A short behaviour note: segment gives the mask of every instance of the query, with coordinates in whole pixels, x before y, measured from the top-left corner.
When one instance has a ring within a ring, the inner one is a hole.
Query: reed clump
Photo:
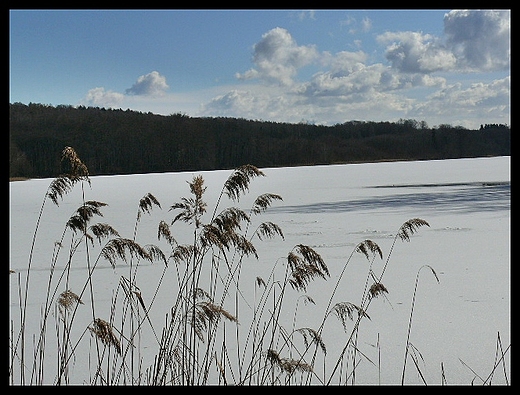
[[[261,260],[257,244],[270,239],[285,239],[281,226],[258,218],[273,205],[284,200],[277,193],[260,194],[248,209],[240,208],[241,198],[248,193],[251,181],[266,174],[253,165],[240,166],[231,172],[211,210],[205,199],[206,188],[204,178],[198,174],[188,181],[189,195],[169,205],[170,220],[160,220],[157,227],[157,244],[140,244],[137,237],[142,216],[164,207],[152,193],[147,193],[138,201],[133,234],[125,238],[108,223],[94,221],[102,216],[109,204],[86,199],[85,187],[90,185],[88,169],[72,147],[66,147],[62,154],[64,172],[50,183],[40,210],[29,254],[26,277],[11,270],[9,274],[18,276],[19,316],[11,316],[9,379],[14,385],[73,384],[104,385],[302,385],[355,384],[356,369],[361,359],[373,363],[362,351],[357,341],[361,320],[372,320],[367,311],[376,298],[385,298],[389,291],[382,281],[397,240],[406,241],[429,222],[419,218],[410,219],[401,225],[385,258],[382,248],[372,240],[363,240],[347,255],[340,273],[332,273],[321,255],[312,246],[297,244],[274,263],[268,277],[257,276],[252,284],[245,283],[242,275],[246,264]],[[82,191],[80,206],[72,213],[52,251],[45,297],[41,306],[37,333],[28,333],[28,298],[34,247],[45,205],[49,199],[56,207],[78,184]],[[305,292],[313,282],[331,281],[331,277],[337,278],[321,317],[312,325],[296,327],[299,302],[316,304]],[[336,301],[336,294],[355,253],[368,260],[366,280],[361,302]],[[111,293],[109,316],[100,313],[104,300],[98,300],[95,277],[102,261],[124,271]],[[144,263],[161,265],[160,276],[154,290],[144,292],[140,286],[140,270]],[[410,341],[413,310],[418,282],[418,272],[410,316],[403,369],[403,385],[407,359],[411,358],[419,375],[423,377],[417,359],[418,351]],[[331,354],[324,328],[338,322],[346,335],[340,347]],[[504,357],[510,347],[503,348],[499,336],[494,371],[505,364]],[[156,299],[165,287],[168,297],[157,307]],[[377,274],[373,264],[376,259],[384,261],[383,269]],[[189,242],[179,244],[179,231],[188,236]],[[86,271],[72,270],[79,262],[84,262]],[[154,321],[157,316],[156,310],[161,308],[162,320]],[[481,380],[488,385],[491,375]],[[230,206],[222,207],[225,198]]]

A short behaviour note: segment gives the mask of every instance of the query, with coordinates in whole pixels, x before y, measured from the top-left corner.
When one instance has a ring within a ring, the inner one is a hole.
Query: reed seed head
[[[244,193],[249,190],[249,185],[252,179],[259,176],[266,176],[263,172],[256,167],[248,164],[249,165],[243,165],[235,169],[231,175],[229,176],[224,185],[224,190],[228,197],[234,201],[238,201],[240,197],[241,193]]]
[[[312,372],[312,366],[302,361],[288,358],[281,358],[276,350],[268,349],[266,355],[267,359],[271,364],[276,366],[282,371],[286,373],[291,374],[298,370],[304,372]]]
[[[299,244],[294,248],[295,252],[289,252],[287,259],[289,267],[291,271],[291,275],[289,282],[292,287],[297,290],[306,291],[307,284],[316,277],[320,277],[324,279],[330,275],[327,267],[321,256],[314,250],[310,247],[305,245]]]
[[[75,233],[79,231],[80,232],[86,232],[88,222],[89,222],[94,215],[103,216],[103,215],[99,209],[101,207],[107,206],[107,204],[102,202],[94,201],[87,201],[76,210],[76,214],[71,217],[68,221],[66,225],[69,228]]]
[[[381,249],[376,243],[368,239],[363,241],[356,246],[356,252],[361,253],[365,255],[367,259],[370,259],[369,254],[370,251],[374,256],[377,253],[380,257],[382,260],[383,256]]]
[[[399,230],[397,235],[404,241],[410,241],[410,236],[414,234],[420,227],[425,226],[425,225],[429,227],[430,226],[427,221],[424,220],[419,218],[414,218],[409,220],[402,224]]]
[[[323,341],[321,336],[318,332],[311,328],[301,328],[296,330],[297,332],[301,334],[304,340],[305,347],[307,348],[309,344],[309,341],[319,346],[324,354],[326,355],[327,352],[326,347]]]
[[[177,245],[173,250],[170,256],[170,258],[172,258],[176,264],[178,264],[183,261],[187,262],[186,263],[190,262],[192,256],[194,252],[194,246],[192,245]]]
[[[66,194],[71,191],[75,184],[80,181],[86,181],[90,184],[89,174],[87,166],[82,162],[73,148],[67,146],[62,152],[62,162],[67,161],[71,170],[68,173],[60,175],[52,181],[48,189],[46,196],[50,198],[53,203],[58,206],[58,199],[63,197]]]
[[[342,324],[346,333],[347,331],[347,325],[346,327],[347,318],[353,321],[354,317],[354,312],[357,312],[358,316],[366,317],[366,318],[370,319],[367,313],[360,307],[352,303],[348,302],[339,302],[333,306],[332,311],[338,318]]]
[[[119,233],[111,226],[109,224],[103,223],[99,223],[89,227],[89,229],[94,235],[98,240],[100,244],[102,240],[104,238],[106,238],[112,236],[120,237]]]
[[[270,222],[261,223],[256,232],[257,237],[262,241],[264,237],[270,239],[274,238],[277,233],[284,241],[284,236],[282,230],[277,224]]]
[[[59,297],[57,301],[60,311],[64,312],[63,311],[62,309],[69,311],[71,310],[76,303],[83,304],[83,303],[77,294],[69,290],[65,290],[67,291],[62,292]]]
[[[141,213],[150,213],[151,210],[153,205],[155,205],[160,208],[161,208],[161,206],[159,202],[155,197],[155,196],[150,193],[149,193],[144,196],[144,197],[140,199],[138,213],[138,220],[140,219],[141,215]]]
[[[192,182],[188,182],[190,189],[191,193],[194,195],[197,200],[200,200],[206,189],[206,187],[204,187],[204,181],[203,176],[199,175],[193,177]]]
[[[107,260],[111,263],[112,267],[115,268],[116,260],[118,258],[127,261],[126,251],[128,251],[132,257],[139,257],[151,261],[154,259],[147,250],[131,239],[123,238],[118,237],[110,240],[103,248],[101,251],[101,255]]]
[[[216,305],[210,301],[197,302],[195,306],[195,314],[192,316],[190,311],[189,316],[189,320],[198,338],[202,341],[204,341],[204,337],[203,335],[210,323],[215,324],[223,317],[232,322],[237,322],[237,318],[220,306]]]
[[[381,283],[380,282],[376,282],[374,283],[373,283],[369,290],[371,298],[373,298],[388,292],[387,288]]]
[[[119,354],[121,354],[121,347],[119,341],[113,332],[113,328],[109,323],[102,319],[96,318],[94,321],[93,326],[88,328],[97,338],[101,340],[104,345],[112,346],[116,349]]]
[[[165,221],[161,220],[158,227],[158,232],[157,237],[158,235],[158,240],[160,240],[162,236],[170,245],[174,245],[176,242],[172,234],[171,233],[169,226]]]
[[[259,196],[258,196],[253,205],[251,210],[255,215],[260,213],[264,211],[269,207],[271,206],[272,201],[277,200],[283,201],[281,200],[283,200],[281,196],[276,194],[268,193],[267,193]]]

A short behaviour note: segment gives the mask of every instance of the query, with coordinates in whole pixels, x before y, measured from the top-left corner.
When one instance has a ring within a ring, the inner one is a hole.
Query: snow
[[[275,276],[283,276],[282,261],[297,244],[309,245],[321,255],[329,269],[330,277],[327,281],[318,278],[308,286],[306,294],[317,304],[299,304],[296,322],[291,321],[301,293],[292,290],[284,305],[287,316],[283,322],[287,329],[303,327],[317,328],[323,318],[324,310],[343,267],[357,244],[366,239],[374,241],[382,250],[384,260],[377,258],[373,264],[374,272],[380,273],[399,227],[410,218],[421,218],[429,223],[412,235],[409,242],[397,240],[382,281],[388,291],[385,297],[374,298],[367,311],[371,319],[361,322],[357,344],[364,356],[356,370],[355,384],[400,384],[414,287],[419,272],[410,341],[420,353],[419,366],[427,384],[441,384],[443,371],[446,383],[460,385],[481,383],[476,374],[485,379],[493,369],[499,334],[503,349],[510,345],[511,306],[510,171],[510,157],[378,163],[262,169],[266,176],[253,179],[248,193],[237,204],[247,212],[256,197],[267,192],[281,195],[284,201],[275,201],[268,210],[253,219],[252,228],[268,220],[279,225],[286,237],[254,242],[260,258],[245,260],[241,275],[241,290],[250,305],[254,302],[253,289],[257,276],[267,280],[275,265]],[[54,243],[60,239],[68,219],[84,199],[108,203],[102,210],[104,216],[96,221],[111,224],[123,237],[132,238],[139,200],[151,192],[162,205],[141,217],[136,236],[137,243],[164,246],[157,239],[157,225],[162,219],[170,224],[175,215],[169,207],[189,195],[188,181],[200,173],[205,179],[208,217],[231,170],[114,176],[93,176],[83,192],[79,185],[56,206],[46,200],[34,248],[29,293],[29,333],[38,333],[40,310],[45,296]],[[51,179],[10,182],[10,268],[16,272],[10,275],[10,314],[15,326],[19,321],[19,278],[25,281],[31,244],[40,208]],[[128,276],[128,266],[121,262],[114,270],[107,261],[97,265],[94,275],[97,315],[109,320],[111,302],[121,276]],[[360,305],[370,262],[361,254],[354,254],[342,278],[332,303],[345,301]],[[327,350],[326,373],[330,373],[348,337],[337,319],[330,316],[322,333]],[[160,263],[142,263],[136,278],[145,301],[150,302],[164,268]],[[159,330],[170,307],[168,286],[174,275],[171,264],[149,314]],[[74,258],[70,289],[83,287],[87,264],[85,246],[81,244]],[[186,224],[172,225],[172,233],[179,243],[190,243],[192,234]],[[405,384],[422,384],[412,361],[408,358]],[[506,384],[501,364],[493,376],[492,384]],[[85,361],[78,357],[73,372],[80,377]],[[506,373],[509,381],[510,373],[510,350],[506,355]],[[63,254],[56,267],[63,269],[67,257]],[[96,244],[88,253],[95,258],[100,247]],[[241,302],[246,310],[238,319],[247,323],[246,302]],[[232,206],[233,202],[223,198],[220,208]],[[89,324],[89,312],[77,335]],[[90,306],[90,300],[85,296],[85,306]],[[45,381],[52,383],[54,378],[50,375]]]

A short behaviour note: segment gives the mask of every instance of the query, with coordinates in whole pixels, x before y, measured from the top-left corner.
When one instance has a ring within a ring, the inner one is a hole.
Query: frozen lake
[[[281,317],[286,329],[319,326],[334,286],[347,260],[358,243],[368,238],[380,246],[384,260],[374,260],[373,271],[380,273],[399,227],[410,218],[421,218],[429,223],[411,236],[410,242],[397,240],[382,281],[388,292],[385,297],[375,298],[367,310],[371,320],[362,320],[356,346],[363,355],[356,370],[355,384],[400,384],[411,305],[417,273],[424,264],[433,268],[439,279],[439,284],[430,270],[421,270],[416,297],[410,341],[421,356],[419,366],[427,384],[457,384],[483,383],[477,376],[487,379],[496,361],[498,333],[504,350],[511,342],[511,319],[510,156],[451,160],[398,162],[262,169],[266,176],[253,179],[247,194],[240,199],[238,206],[247,212],[258,195],[265,193],[280,194],[284,201],[274,201],[267,211],[253,218],[252,226],[267,221],[275,222],[283,231],[284,239],[254,240],[259,259],[249,258],[243,264],[240,287],[246,312],[238,318],[242,328],[247,327],[248,307],[254,304],[254,284],[257,277],[268,279],[275,264],[283,271],[280,262],[296,244],[308,245],[322,256],[330,272],[329,280],[315,279],[304,293],[316,303],[299,305],[296,323],[292,319],[301,293],[291,289],[286,303],[287,317]],[[132,239],[139,201],[147,193],[153,194],[162,206],[141,217],[135,240],[141,244],[155,244],[167,253],[167,244],[157,240],[157,226],[163,220],[170,224],[176,213],[168,208],[190,194],[188,183],[197,174],[203,175],[207,189],[203,199],[208,203],[208,218],[231,170],[91,177],[91,186],[85,188],[85,199],[108,203],[97,222],[109,223],[124,237]],[[16,329],[19,324],[19,278],[25,281],[31,244],[39,211],[51,178],[10,183],[10,270],[10,315]],[[46,202],[34,248],[28,300],[28,334],[38,333],[39,317],[45,295],[55,242],[60,239],[67,220],[82,203],[82,193],[79,185],[56,206]],[[128,276],[128,266],[121,261],[114,270],[109,262],[101,261],[94,274],[97,315],[108,320],[113,296],[122,275]],[[370,262],[361,254],[354,254],[343,276],[333,301],[360,304]],[[330,372],[347,338],[340,322],[330,317],[323,331],[323,340],[327,347],[327,364],[320,363],[316,370]],[[171,285],[175,276],[174,265],[170,264],[149,314],[159,331],[171,306]],[[142,263],[136,276],[144,301],[149,304],[165,265]],[[70,281],[72,291],[85,283],[87,251],[82,243],[73,260]],[[87,358],[78,352],[71,375],[75,383],[88,383]],[[506,355],[506,373],[501,363],[494,373],[491,384],[505,384],[511,375],[510,350]],[[191,243],[192,231],[186,224],[177,223],[172,226],[172,233],[179,243]],[[412,362],[408,359],[405,384],[421,384],[422,380]],[[153,364],[154,340],[142,339],[144,345],[143,366]],[[89,324],[89,306],[86,313],[78,318],[78,336]],[[55,366],[50,366],[44,383],[53,383]],[[57,269],[63,269],[68,254],[63,250],[63,257],[56,262]],[[96,242],[87,253],[94,257],[98,255],[100,247]],[[220,209],[234,205],[226,197],[221,203]],[[86,293],[82,299],[86,307],[91,304]],[[89,335],[84,340],[88,349]],[[49,365],[57,363],[51,357]]]

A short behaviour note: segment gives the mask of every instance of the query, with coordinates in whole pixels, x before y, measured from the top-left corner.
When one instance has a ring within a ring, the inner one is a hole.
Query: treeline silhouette
[[[446,124],[431,128],[423,121],[404,119],[394,122],[351,121],[331,126],[324,126],[302,123],[297,124],[230,118],[194,118],[179,113],[166,116],[142,112],[79,106],[10,103],[9,177],[54,177],[64,172],[60,158],[64,146],[72,146],[88,166],[91,175],[125,174],[201,170],[230,169],[245,164],[253,164],[259,167],[273,167],[379,161],[384,160],[419,160],[510,155],[510,128],[500,124],[487,124],[476,131]]]

